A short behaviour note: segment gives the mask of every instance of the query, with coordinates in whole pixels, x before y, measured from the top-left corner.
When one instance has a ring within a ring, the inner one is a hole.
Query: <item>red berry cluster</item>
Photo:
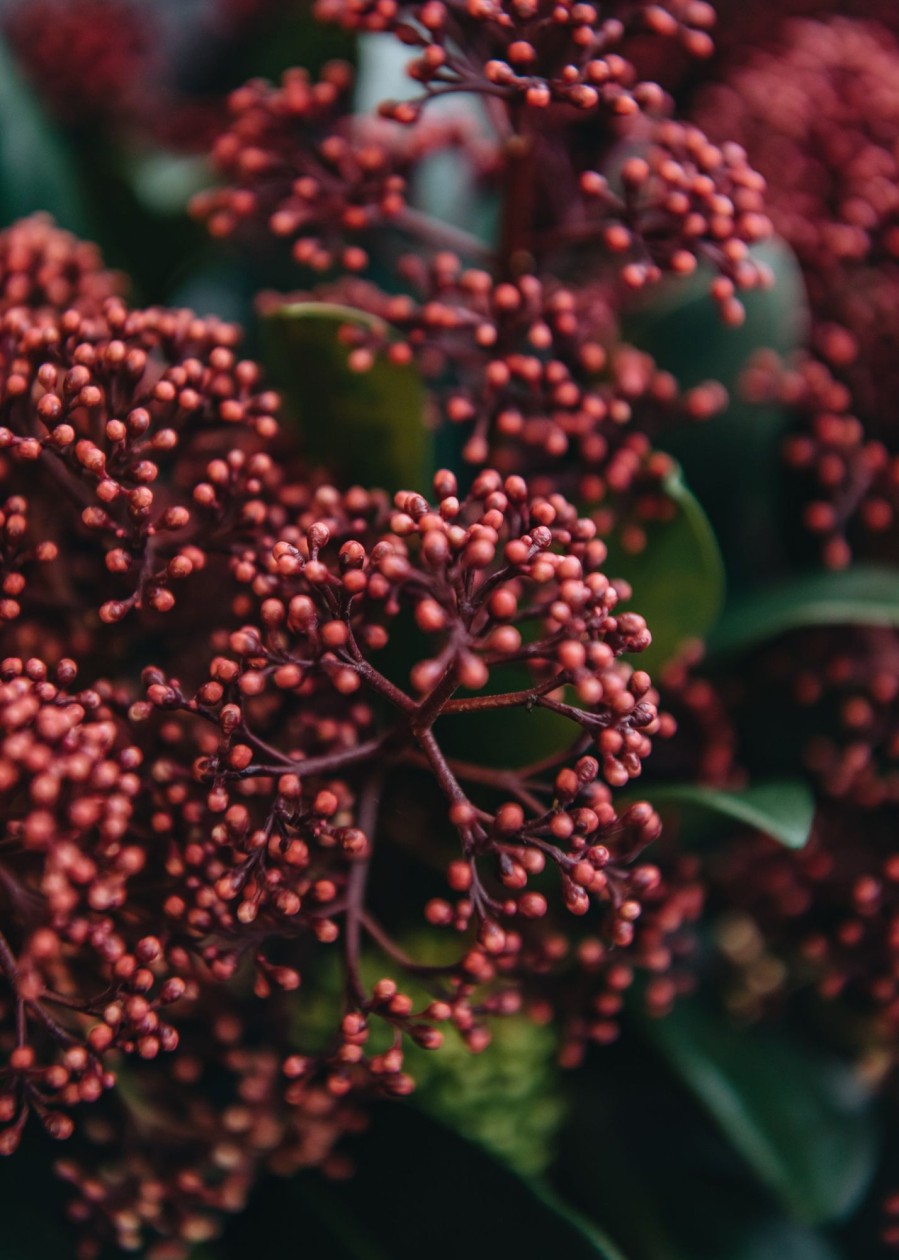
[[[130,1248],[153,1233],[191,1243],[209,1235],[222,1211],[237,1209],[263,1164],[285,1170],[328,1160],[335,1140],[357,1124],[360,1094],[406,1094],[414,1085],[403,1064],[407,1040],[433,1050],[452,1025],[475,1052],[488,1044],[490,1020],[525,1008],[537,1018],[556,1008],[566,1029],[565,1062],[613,1036],[624,993],[640,969],[651,973],[647,1004],[661,1013],[687,981],[679,963],[702,898],[694,866],[668,854],[659,866],[645,857],[661,826],[645,801],[615,807],[614,792],[638,777],[655,733],[670,733],[648,675],[622,660],[651,642],[644,619],[619,607],[631,592],[602,573],[607,553],[596,526],[551,486],[535,492],[521,476],[484,470],[464,496],[449,472],[437,474],[434,498],[318,484],[279,452],[275,396],[263,388],[258,367],[237,357],[238,330],[187,311],[135,310],[102,290],[112,283],[95,253],[40,221],[15,226],[0,241],[16,303],[0,314],[3,503],[0,520],[5,659],[0,667],[0,904],[4,909],[0,953],[0,1144],[11,1152],[32,1112],[55,1137],[68,1137],[81,1104],[92,1103],[81,1135],[100,1149],[62,1162],[79,1221],[105,1224]],[[544,715],[567,727],[550,752],[529,758],[510,746],[506,767],[491,771],[464,753],[485,717]],[[422,910],[398,901],[391,872],[403,848],[422,863]],[[462,938],[438,960],[417,954],[422,928],[446,928]],[[78,690],[72,652],[123,678]],[[426,821],[425,834],[397,834],[393,802],[403,796]],[[176,636],[154,637],[154,615],[171,609],[181,588]],[[615,369],[647,391],[645,363]],[[443,888],[424,875],[432,855],[448,872]],[[112,1170],[101,1149],[140,1151]],[[509,311],[511,338],[539,318]],[[151,1111],[155,1138],[132,1142]],[[526,281],[509,288],[532,303]]]
[[[342,63],[330,63],[316,82],[303,70],[288,70],[277,88],[256,80],[233,92],[229,101],[231,126],[214,144],[213,161],[231,186],[195,196],[192,209],[215,237],[229,236],[247,223],[260,223],[276,237],[292,241],[293,259],[316,272],[336,265],[353,273],[369,263],[364,241],[371,229],[401,220],[406,204],[407,177],[416,163],[435,150],[465,142],[466,128],[457,123],[435,124],[408,132],[349,114],[352,71]]]
[[[768,182],[767,206],[775,227],[797,254],[807,285],[811,309],[813,358],[781,384],[782,395],[796,404],[800,426],[787,451],[790,464],[808,474],[814,496],[805,513],[808,527],[823,538],[825,562],[833,568],[848,564],[853,548],[881,551],[877,537],[890,527],[897,506],[892,404],[897,385],[894,349],[899,322],[899,172],[894,140],[899,114],[899,44],[878,24],[838,17],[830,22],[798,21],[783,26],[783,43],[755,51],[723,80],[701,91],[694,113],[713,135],[739,140]]]
[[[156,670],[146,671],[147,705],[132,706],[132,719],[166,712],[166,737],[193,749],[197,792],[185,797],[180,776],[160,827],[176,833],[207,810],[212,844],[196,845],[190,877],[166,911],[199,930],[239,938],[241,923],[260,937],[309,935],[326,944],[344,936],[352,1010],[383,1016],[417,1039],[422,1019],[449,1019],[483,1043],[481,1015],[511,1009],[510,992],[489,996],[496,981],[521,982],[521,955],[548,910],[547,895],[529,886],[548,866],[557,870],[563,902],[576,915],[587,913],[592,895],[604,912],[608,943],[626,947],[633,937],[642,891],[656,889],[659,873],[634,861],[659,832],[658,818],[644,803],[617,814],[610,791],[638,775],[659,722],[649,677],[617,662],[620,653],[638,651],[650,641],[642,617],[617,610],[618,593],[600,570],[606,552],[593,527],[558,496],[530,500],[524,481],[483,472],[461,502],[452,475],[440,473],[435,506],[413,493],[398,494],[395,505],[357,489],[343,497],[325,486],[254,567],[244,558],[240,576],[258,599],[256,619],[228,637],[225,654],[213,657],[207,680],[192,697]],[[377,854],[377,813],[389,772],[410,768],[435,779],[459,853],[448,869],[454,899],[436,898],[427,905],[426,919],[472,936],[458,962],[434,969],[442,977],[440,1014],[414,1013],[408,999],[364,991],[358,969],[359,936],[367,934],[403,966],[403,955],[365,905],[366,871]],[[531,766],[491,771],[444,753],[442,727],[472,715],[517,708],[549,710],[572,723],[571,748]],[[426,655],[406,662],[409,682],[378,669],[377,656],[415,631],[425,639]],[[236,966],[240,948],[220,945],[207,954],[207,963],[228,977]],[[294,987],[294,973],[263,964],[263,981]],[[530,681],[509,689],[522,672]]]
[[[47,308],[58,311],[74,307],[87,313],[97,313],[108,298],[122,296],[125,288],[125,277],[106,269],[98,247],[57,227],[48,215],[34,215],[13,224],[0,233],[0,310],[23,306],[37,312]]]
[[[895,547],[895,526],[899,497],[899,455],[891,452],[889,442],[871,434],[854,409],[851,391],[822,360],[805,355],[792,364],[784,364],[775,354],[761,353],[749,365],[743,379],[744,395],[756,402],[775,402],[788,406],[796,418],[795,428],[784,445],[785,460],[799,481],[799,491],[805,502],[802,519],[805,528],[821,541],[821,556],[827,568],[840,569],[850,564],[854,551],[860,550],[869,558],[889,558]]]
[[[785,689],[809,733],[803,737],[802,756],[822,795],[870,810],[899,802],[899,639],[891,628],[847,627],[836,629],[805,629],[801,636],[793,634],[761,655],[752,704],[763,703],[762,694]]]
[[[733,846],[711,871],[713,889],[728,905],[732,925],[721,934],[759,1002],[798,984],[813,984],[824,999],[838,1002],[873,1023],[887,1048],[894,1056],[899,1017],[897,912],[899,908],[899,860],[894,810],[869,815],[860,827],[857,814],[835,805],[820,811],[811,841],[800,853],[789,853],[772,841],[755,838]]]
[[[659,370],[648,355],[618,341],[604,286],[597,283],[578,290],[528,274],[498,282],[486,270],[464,267],[455,253],[442,252],[430,259],[406,258],[401,271],[411,293],[390,295],[361,280],[343,281],[325,292],[378,321],[345,325],[341,331],[351,371],[365,372],[382,356],[394,363],[414,361],[434,387],[446,423],[470,427],[462,457],[476,466],[490,460],[508,472],[528,470],[538,477],[554,469],[546,481],[595,504],[611,496],[624,500],[653,465],[648,435],[678,420],[707,420],[727,403],[726,391],[713,381],[681,394],[672,375]],[[662,476],[671,466],[664,459],[656,472]]]
[[[153,30],[140,6],[129,0],[22,0],[7,7],[2,24],[10,44],[54,113],[67,122],[84,122],[111,115],[128,116],[136,109],[144,77],[152,74],[154,46]]]
[[[640,82],[634,66],[619,51],[628,34],[638,31],[680,41],[693,56],[707,57],[713,48],[709,32],[715,21],[712,6],[699,0],[670,0],[666,3],[628,2],[600,6],[575,0],[445,0],[406,3],[401,0],[318,0],[315,11],[322,20],[338,22],[350,31],[391,31],[417,53],[407,69],[410,77],[424,85],[424,100],[461,90],[497,97],[513,108],[545,109],[553,104],[581,111],[603,110],[614,116],[628,116],[642,109],[657,110],[663,98],[657,84]],[[385,114],[407,123],[415,119],[419,103],[386,104]]]
[[[279,475],[265,447],[276,433],[277,396],[261,387],[259,368],[236,354],[240,334],[233,326],[184,311],[132,310],[112,298],[91,314],[72,306],[58,313],[11,308],[0,319],[3,392],[0,407],[0,485],[9,497],[4,510],[2,583],[19,606],[5,608],[7,619],[26,606],[38,619],[50,590],[54,592],[48,611],[57,618],[69,609],[74,622],[96,614],[103,623],[118,622],[134,607],[162,614],[174,607],[178,587],[221,555],[227,559],[259,515],[258,497]],[[25,582],[34,559],[52,561],[30,607]]]

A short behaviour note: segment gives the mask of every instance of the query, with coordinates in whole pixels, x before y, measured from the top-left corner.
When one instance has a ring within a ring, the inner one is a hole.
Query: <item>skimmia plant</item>
[[[130,0],[11,0],[0,9],[8,74],[0,109],[26,140],[5,155],[0,242],[0,1143],[12,1222],[52,1171],[62,1189],[55,1254],[228,1258],[307,1229],[309,1255],[534,1254],[556,1246],[577,1257],[870,1256],[899,1239],[899,1142],[872,1123],[873,1091],[893,1114],[899,1049],[899,582],[895,548],[899,447],[891,412],[899,285],[899,50],[887,10],[670,0],[335,0],[147,6]],[[725,1166],[733,1212],[676,1210]]]

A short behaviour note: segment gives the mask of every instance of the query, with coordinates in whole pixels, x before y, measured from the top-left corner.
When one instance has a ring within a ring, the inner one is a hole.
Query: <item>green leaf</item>
[[[410,1046],[406,1056],[408,1069],[416,1081],[416,1101],[424,1110],[505,1161],[517,1171],[525,1175],[543,1173],[554,1156],[558,1131],[566,1113],[558,1063],[558,1034],[555,1027],[537,1024],[523,1015],[496,1021],[488,1048],[474,1057],[459,1036],[449,1029],[439,1054]],[[419,949],[413,956],[426,958]]]
[[[610,1231],[633,1260],[837,1260],[837,1254],[819,1232],[788,1218],[699,1103],[634,1026],[629,1026],[624,1037],[614,1046],[607,1047],[571,1079],[572,1099],[568,1125],[559,1146],[557,1183],[580,1208]]]
[[[779,841],[790,849],[802,849],[808,841],[815,810],[814,796],[808,786],[798,779],[757,784],[738,792],[723,791],[690,784],[664,784],[645,789],[653,804],[664,807],[668,802],[686,809],[689,813],[695,811],[735,820]]]
[[[725,587],[723,562],[713,530],[700,504],[684,483],[678,470],[667,479],[664,488],[677,509],[674,519],[647,527],[647,543],[641,553],[630,555],[611,542],[607,571],[610,576],[625,578],[633,587],[633,606],[646,620],[653,637],[652,645],[638,658],[637,664],[650,670],[671,659],[686,641],[704,637],[715,623],[722,607]]]
[[[84,211],[76,170],[60,138],[45,117],[34,95],[23,79],[5,43],[0,39],[0,221],[7,223],[39,210],[51,212],[60,224],[74,231],[84,231]]]
[[[356,1174],[345,1182],[326,1183],[316,1174],[304,1174],[286,1183],[269,1182],[251,1203],[249,1211],[229,1226],[219,1248],[223,1260],[243,1260],[251,1245],[255,1254],[283,1255],[283,1240],[295,1233],[299,1197],[304,1223],[302,1240],[305,1254],[344,1260],[421,1260],[421,1256],[446,1257],[466,1256],[466,1260],[495,1260],[500,1256],[564,1256],[566,1260],[625,1260],[619,1250],[595,1227],[566,1206],[541,1184],[518,1176],[481,1149],[407,1104],[393,1103],[376,1110],[372,1129],[352,1148]],[[305,1221],[309,1204],[314,1208],[314,1235],[306,1236]]]
[[[794,255],[784,243],[776,239],[753,250],[753,256],[769,265],[775,274],[775,287],[741,294],[747,317],[741,328],[726,327],[709,293],[710,273],[706,268],[688,281],[673,281],[659,292],[647,291],[645,299],[626,322],[626,337],[650,353],[662,368],[672,372],[684,389],[714,378],[727,388],[731,400],[725,412],[706,423],[687,423],[660,434],[660,444],[681,462],[687,482],[707,512],[727,560],[729,577],[737,581],[763,582],[772,565],[784,561],[784,525],[790,509],[786,501],[782,443],[790,418],[785,406],[748,404],[741,396],[740,378],[751,356],[764,347],[785,357],[806,342],[808,321],[803,280]]]
[[[702,267],[692,278],[671,280],[657,291],[647,290],[625,319],[626,337],[648,350],[662,367],[675,372],[682,386],[689,388],[711,378],[720,381],[734,395],[748,358],[759,349],[771,349],[787,355],[805,342],[808,328],[808,311],[803,279],[795,255],[782,239],[774,239],[752,249],[753,258],[769,267],[776,276],[773,288],[746,291],[739,294],[747,315],[743,324],[735,328],[724,323],[708,289],[714,273]]]
[[[738,1028],[695,1001],[681,1001],[669,1018],[645,1021],[647,1034],[758,1176],[774,1192],[795,1218],[810,1225],[844,1218],[862,1198],[876,1168],[879,1141],[869,1096],[849,1067],[769,1029]]]
[[[726,1260],[775,1260],[821,1260],[838,1260],[838,1254],[827,1240],[795,1223],[782,1220],[764,1221],[734,1237]]]
[[[899,570],[869,565],[860,565],[843,571],[811,573],[789,583],[733,602],[726,610],[709,641],[709,651],[718,654],[729,654],[755,646],[792,629],[806,626],[855,624],[892,627],[899,627]]]
[[[289,414],[298,422],[305,451],[332,466],[336,461],[341,477],[394,490],[402,488],[427,490],[431,438],[425,423],[426,390],[414,365],[396,365],[380,358],[369,371],[358,373],[349,369],[347,348],[339,340],[340,329],[347,325],[367,326],[389,336],[388,326],[381,320],[353,308],[328,303],[306,302],[282,306],[266,320],[265,331],[271,377],[286,396]]]

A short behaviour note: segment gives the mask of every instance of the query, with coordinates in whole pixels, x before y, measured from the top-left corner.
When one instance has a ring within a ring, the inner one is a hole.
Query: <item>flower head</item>
[[[4,581],[12,575],[18,607],[27,606],[28,595],[21,585],[35,558],[53,562],[44,581],[54,584],[57,612],[71,605],[80,620],[88,607],[106,624],[118,622],[134,608],[163,614],[175,605],[175,591],[223,548],[225,556],[259,513],[253,505],[277,472],[264,448],[277,431],[277,396],[262,388],[259,367],[237,357],[238,329],[215,319],[200,319],[188,311],[132,310],[113,298],[91,314],[73,307],[59,313],[12,308],[2,317],[0,348],[6,403],[0,437],[0,484],[8,497],[4,555]]]

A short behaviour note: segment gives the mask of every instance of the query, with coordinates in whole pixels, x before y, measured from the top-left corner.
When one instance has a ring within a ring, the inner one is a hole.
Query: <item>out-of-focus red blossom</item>
[[[10,308],[25,307],[36,312],[50,310],[61,311],[73,307],[86,313],[97,313],[108,298],[124,296],[127,285],[126,277],[106,268],[98,247],[57,227],[49,216],[37,214],[17,222],[0,232],[0,310],[6,313]]]
[[[553,127],[522,136],[491,159],[487,143],[473,132],[471,123],[426,118],[405,129],[348,114],[349,70],[335,63],[314,83],[303,70],[288,71],[277,88],[258,80],[231,95],[232,124],[215,146],[214,158],[229,186],[196,196],[192,207],[214,235],[230,235],[243,225],[261,226],[276,237],[291,239],[294,259],[316,271],[338,264],[352,272],[367,267],[373,229],[392,225],[430,245],[453,240],[453,230],[408,208],[407,191],[410,175],[427,154],[454,144],[500,184],[514,226],[501,248],[515,255],[524,251],[540,262],[593,245],[614,265],[626,289],[639,289],[669,273],[689,274],[702,259],[718,273],[711,290],[729,322],[738,323],[743,313],[735,291],[771,282],[767,270],[751,258],[748,247],[771,232],[762,201],[764,185],[738,145],[713,145],[698,128],[664,120],[641,124],[630,139],[643,155],[624,162],[620,189],[612,187],[602,171],[583,163],[569,165],[552,141]],[[539,156],[546,144],[554,153],[552,188]],[[520,165],[533,183],[526,198],[516,184]],[[554,208],[551,229],[540,222],[547,200]],[[560,180],[571,184],[560,216]],[[608,137],[594,146],[597,157],[607,157]],[[469,248],[483,255],[484,248],[472,240]]]
[[[259,227],[292,242],[294,260],[314,270],[326,270],[336,264],[349,271],[362,270],[368,263],[364,240],[371,229],[404,219],[408,175],[422,158],[441,149],[474,142],[471,125],[449,118],[410,130],[349,113],[352,72],[348,65],[336,62],[326,66],[317,82],[303,70],[287,70],[277,88],[261,80],[250,82],[230,96],[231,125],[213,147],[213,161],[232,186],[196,195],[191,208],[205,222],[214,236],[229,236],[248,223]]]
[[[789,852],[775,842],[755,836],[733,846],[712,866],[711,879],[715,897],[721,897],[729,912],[720,936],[726,952],[742,971],[748,986],[741,1001],[758,1001],[801,984],[813,983],[822,997],[845,1003],[850,1011],[872,1024],[893,1056],[899,1031],[899,937],[895,928],[899,911],[899,851],[894,807],[862,814],[839,805],[820,810],[811,840],[801,852]]]
[[[676,658],[664,667],[658,681],[658,689],[666,716],[663,720],[664,743],[657,748],[652,768],[658,776],[679,781],[696,782],[715,789],[738,789],[746,786],[747,771],[740,763],[740,738],[734,712],[717,680],[704,676],[702,670],[704,651],[700,643],[686,644]],[[667,729],[666,722],[671,722],[672,730]]]
[[[158,32],[148,7],[133,0],[20,0],[7,6],[2,28],[19,60],[52,111],[67,122],[83,122],[118,116],[121,122],[139,112],[142,98],[160,73]]]
[[[744,373],[743,386],[746,397],[757,402],[779,402],[791,408],[797,423],[784,448],[787,465],[797,474],[805,503],[802,520],[806,528],[821,540],[822,557],[827,566],[836,570],[849,565],[854,550],[860,549],[866,557],[888,559],[895,554],[897,510],[899,506],[899,454],[894,449],[886,426],[865,425],[855,409],[851,389],[820,359],[805,355],[785,364],[774,353],[759,353]]]
[[[206,984],[198,1002],[180,1001],[178,1052],[148,1065],[128,1063],[128,1084],[139,1107],[99,1106],[86,1113],[82,1127],[91,1146],[71,1144],[55,1163],[55,1173],[73,1188],[68,1212],[81,1237],[79,1257],[94,1260],[110,1235],[123,1251],[144,1253],[152,1260],[186,1260],[195,1246],[217,1236],[224,1216],[241,1211],[263,1170],[285,1177],[312,1166],[332,1175],[346,1175],[346,1158],[334,1150],[338,1141],[365,1128],[365,1116],[357,1098],[337,1096],[324,1085],[293,1080],[284,1070],[286,1034],[294,1015],[287,1001],[236,1012],[234,1001],[211,992]]]
[[[879,1072],[895,1087],[899,1037],[899,817],[893,802],[881,808],[860,810],[833,803],[819,809],[810,842],[800,852],[790,852],[773,840],[756,836],[732,844],[710,865],[708,876],[710,901],[720,912],[716,933],[720,950],[731,966],[730,1002],[743,1018],[757,1018],[799,989],[813,988],[826,1004],[834,1004],[839,1017],[840,1041],[852,1040],[869,1051],[878,1046],[884,1056]],[[887,1248],[899,1247],[899,1199],[892,1193],[883,1199],[881,1239]]]
[[[302,0],[293,0],[288,7],[276,0],[205,0],[201,5],[184,5],[178,0],[161,0],[157,6],[138,0],[10,0],[0,20],[0,24],[14,54],[43,103],[64,126],[102,128],[122,136],[191,153],[207,153],[226,120],[226,91],[192,81],[191,66],[199,46],[205,51],[200,61],[208,74],[210,47],[227,74],[227,59],[241,41],[267,31],[285,7],[302,10]]]
[[[742,144],[768,183],[767,208],[776,229],[793,246],[807,275],[813,309],[820,318],[832,306],[846,268],[863,262],[876,265],[895,261],[899,253],[899,168],[894,144],[899,117],[899,91],[896,72],[899,49],[889,34],[876,25],[844,18],[828,22],[795,22],[788,27],[789,41],[783,49],[753,53],[744,66],[733,68],[724,82],[711,85],[698,98],[694,112],[697,119],[712,135]]]
[[[757,710],[777,694],[788,697],[807,733],[800,748],[804,763],[815,778],[822,796],[868,809],[899,803],[899,637],[893,629],[870,627],[806,628],[800,634],[794,633],[762,653],[756,665],[746,676],[752,680],[745,688],[745,703]]]
[[[764,47],[699,95],[694,114],[715,135],[739,139],[768,182],[767,206],[776,229],[796,251],[809,290],[813,357],[793,372],[769,373],[769,391],[795,404],[801,422],[787,449],[789,463],[807,474],[813,496],[805,515],[807,527],[822,537],[826,564],[843,568],[856,548],[877,554],[885,545],[877,539],[892,527],[897,505],[896,440],[891,408],[898,388],[895,349],[899,328],[899,176],[895,140],[899,117],[899,46],[883,26],[839,17],[829,22],[797,21],[783,26],[784,39],[773,48]]]
[[[739,0],[717,0],[714,36],[716,53],[722,64],[718,72],[723,79],[732,65],[744,60],[749,52],[760,50],[772,51],[790,41],[792,24],[797,19],[814,19],[819,21],[850,17],[877,23],[893,33],[899,33],[899,12],[891,0],[753,0],[752,5]]]

